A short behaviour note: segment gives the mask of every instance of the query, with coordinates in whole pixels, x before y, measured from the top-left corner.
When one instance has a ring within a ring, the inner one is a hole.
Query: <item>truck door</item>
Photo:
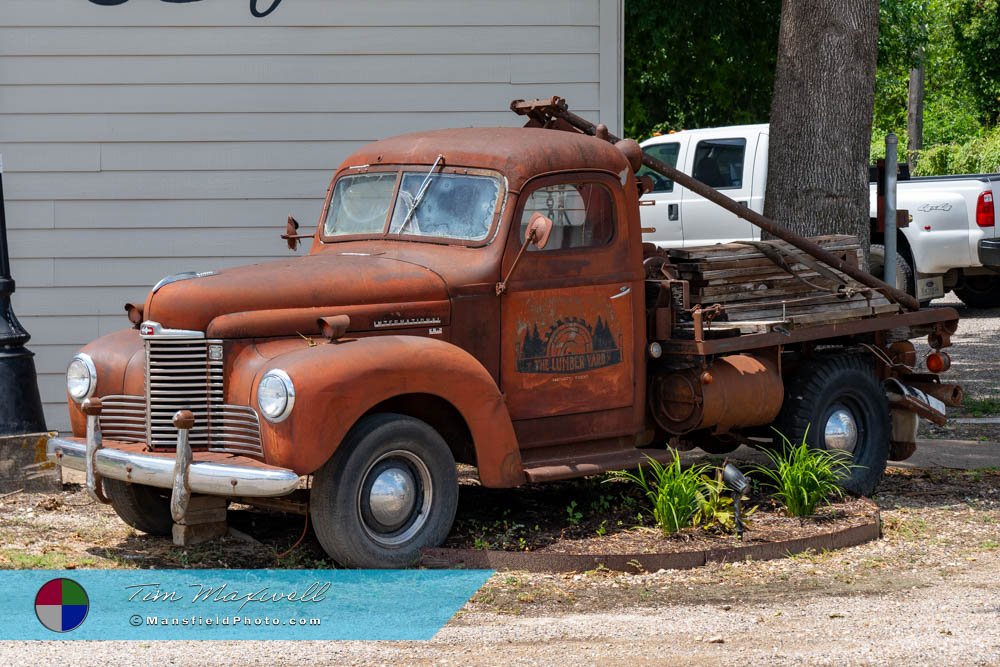
[[[539,179],[528,185],[519,199],[504,258],[504,272],[508,270],[520,247],[528,220],[536,211],[554,220],[553,230],[545,249],[530,248],[519,260],[501,302],[501,383],[511,417],[516,421],[571,415],[583,415],[580,427],[597,436],[602,429],[621,429],[606,418],[597,426],[597,415],[633,405],[635,387],[633,291],[641,291],[642,282],[628,272],[628,239],[616,228],[624,212],[617,209],[615,191],[621,184],[604,173],[563,175]],[[552,433],[555,438],[574,434]]]
[[[654,243],[661,247],[679,247],[683,246],[681,194],[681,188],[668,178],[643,166],[639,172],[639,176],[650,175],[655,188],[640,199],[640,213],[642,228],[652,231],[643,234],[643,241]],[[687,143],[679,140],[646,145],[642,148],[644,152],[672,167],[683,163],[683,148]]]
[[[746,178],[744,178],[748,150],[746,137],[734,137],[702,140],[694,145],[693,159],[689,161],[692,176],[743,204],[749,205],[751,193],[750,170],[746,169]],[[706,245],[737,240],[748,240],[753,238],[752,224],[725,210],[701,196],[682,188],[683,228],[684,247]]]

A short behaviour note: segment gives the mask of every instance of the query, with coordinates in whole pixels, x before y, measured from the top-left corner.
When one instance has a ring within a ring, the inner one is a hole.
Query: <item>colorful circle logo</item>
[[[37,617],[43,626],[55,632],[68,632],[74,630],[84,622],[89,610],[89,599],[85,590],[75,581],[65,578],[57,578],[45,583],[38,591],[35,601],[35,609]]]

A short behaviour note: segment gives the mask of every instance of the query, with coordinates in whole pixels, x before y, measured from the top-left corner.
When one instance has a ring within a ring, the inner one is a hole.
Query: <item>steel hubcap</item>
[[[369,495],[369,505],[373,518],[385,527],[398,527],[410,516],[416,501],[416,484],[410,471],[404,468],[393,466],[379,473],[372,485]]]
[[[858,440],[858,426],[856,420],[851,412],[844,408],[838,408],[831,413],[826,422],[824,433],[825,444],[828,449],[837,449],[850,452],[854,450]]]
[[[357,497],[358,511],[363,529],[373,541],[385,547],[396,547],[407,542],[420,532],[426,524],[433,501],[433,485],[430,472],[425,462],[411,451],[401,449],[385,453],[372,463],[362,477],[363,481]]]

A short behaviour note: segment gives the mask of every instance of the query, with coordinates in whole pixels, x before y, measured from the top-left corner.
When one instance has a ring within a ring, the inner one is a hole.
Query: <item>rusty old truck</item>
[[[227,501],[305,514],[328,555],[346,567],[406,567],[448,536],[460,495],[455,463],[473,465],[485,487],[510,487],[629,468],[679,449],[730,450],[740,445],[775,446],[774,427],[794,440],[807,434],[812,447],[845,449],[856,464],[843,486],[856,493],[871,493],[889,461],[912,454],[918,418],[943,419],[943,404],[958,400],[961,388],[939,381],[959,315],[950,308],[919,309],[907,297],[863,272],[857,240],[833,236],[808,241],[778,229],[779,240],[668,251],[642,242],[639,195],[651,188],[643,164],[745,215],[752,214],[708,187],[643,155],[634,141],[618,139],[569,112],[564,99],[513,103],[526,127],[428,131],[375,141],[349,156],[333,176],[314,235],[298,235],[292,219],[284,236],[293,248],[301,236],[313,239],[308,255],[221,271],[172,275],[155,284],[143,303],[126,305],[131,326],[86,345],[71,361],[66,378],[73,435],[51,438],[48,455],[61,466],[86,472],[86,488],[138,531],[166,536],[203,518],[222,522]],[[927,336],[931,347],[920,355],[910,339]],[[222,498],[222,516],[202,502]]]

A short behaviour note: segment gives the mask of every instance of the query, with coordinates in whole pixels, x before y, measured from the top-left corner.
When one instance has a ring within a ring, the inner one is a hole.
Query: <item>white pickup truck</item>
[[[896,283],[924,302],[953,291],[970,307],[1000,307],[1000,239],[995,228],[998,214],[994,191],[1000,197],[1000,174],[911,178],[898,181],[897,208],[909,210],[911,223],[898,231],[899,270]],[[644,151],[719,190],[756,211],[763,212],[768,159],[768,125],[749,125],[683,131],[654,137],[641,144]],[[642,197],[640,208],[643,227],[647,229],[643,239],[663,247],[692,246],[760,238],[758,228],[658,174],[642,168],[654,181],[654,190]],[[872,182],[870,199],[872,272],[881,275],[883,234],[875,226],[876,204],[876,184]]]

